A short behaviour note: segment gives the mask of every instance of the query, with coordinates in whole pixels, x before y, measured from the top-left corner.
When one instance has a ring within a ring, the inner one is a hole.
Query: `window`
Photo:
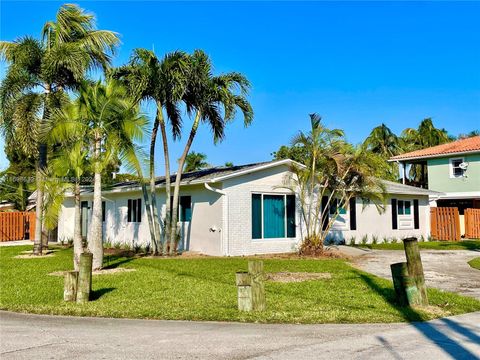
[[[295,195],[252,194],[252,239],[287,238],[291,238],[296,237],[295,208]]]
[[[463,170],[460,166],[460,164],[464,163],[464,159],[462,158],[458,158],[454,159],[450,159],[450,177],[452,178],[456,178],[463,177],[464,175],[464,168]]]
[[[180,221],[188,222],[191,221],[192,211],[191,200],[191,196],[181,196],[179,201],[180,207]]]
[[[102,222],[105,222],[106,216],[106,205],[105,201],[102,201]]]
[[[397,211],[398,215],[411,215],[411,203],[410,201],[398,200],[397,205]]]
[[[339,203],[338,199],[331,199],[331,202],[329,210],[329,214],[332,215],[336,215],[338,208],[338,214],[340,215],[344,215],[346,214],[346,210],[345,207],[341,206],[339,208]]]
[[[130,222],[141,222],[141,212],[142,214],[141,207],[141,199],[128,199],[128,208],[127,221]]]

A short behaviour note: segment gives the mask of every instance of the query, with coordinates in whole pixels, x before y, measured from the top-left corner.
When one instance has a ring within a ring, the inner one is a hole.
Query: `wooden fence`
[[[430,209],[431,231],[431,235],[434,240],[456,241],[460,241],[461,237],[460,228],[460,219],[459,215],[458,208],[454,207],[432,207]]]
[[[465,225],[465,238],[473,239],[477,239],[480,238],[480,209],[465,209],[464,215]]]
[[[0,242],[9,241],[28,239],[33,239],[35,231],[35,212],[0,212]]]

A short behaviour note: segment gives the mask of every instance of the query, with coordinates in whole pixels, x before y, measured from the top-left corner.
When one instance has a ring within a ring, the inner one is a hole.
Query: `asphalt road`
[[[0,356],[1,360],[14,359],[210,359],[414,359],[480,359],[480,312],[442,319],[424,323],[405,324],[327,325],[289,325],[170,321],[138,320],[42,316],[0,312]]]

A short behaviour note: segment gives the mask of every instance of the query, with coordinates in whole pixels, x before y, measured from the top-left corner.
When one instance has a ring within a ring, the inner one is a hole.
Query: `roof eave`
[[[480,153],[480,149],[476,149],[478,150],[465,151],[446,153],[421,156],[416,156],[404,158],[398,158],[394,157],[387,160],[389,162],[400,162],[412,160],[430,159],[433,158],[441,158],[455,156],[461,155],[470,154]]]

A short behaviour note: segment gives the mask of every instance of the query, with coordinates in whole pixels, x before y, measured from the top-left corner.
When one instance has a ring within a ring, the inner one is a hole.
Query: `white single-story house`
[[[184,174],[181,185],[179,219],[182,237],[179,246],[180,250],[193,251],[211,255],[228,256],[290,252],[296,250],[302,238],[302,229],[296,195],[290,191],[281,187],[294,162],[289,159],[231,167],[216,167]],[[379,214],[375,205],[365,203],[360,199],[352,199],[348,207],[342,210],[331,231],[332,239],[349,241],[354,236],[358,244],[366,234],[370,243],[374,234],[380,241],[384,238],[400,239],[408,236],[429,237],[429,196],[432,191],[390,182],[385,182],[390,199],[383,214]],[[117,184],[103,192],[103,233],[105,242],[145,245],[149,243],[150,235],[142,193],[138,183],[133,181]],[[73,238],[74,218],[74,198],[68,193],[59,214],[58,239],[64,241]],[[81,195],[82,233],[86,236],[91,214],[93,192],[85,189]],[[158,177],[156,183],[158,204],[162,204],[161,213],[165,213],[165,177]]]

